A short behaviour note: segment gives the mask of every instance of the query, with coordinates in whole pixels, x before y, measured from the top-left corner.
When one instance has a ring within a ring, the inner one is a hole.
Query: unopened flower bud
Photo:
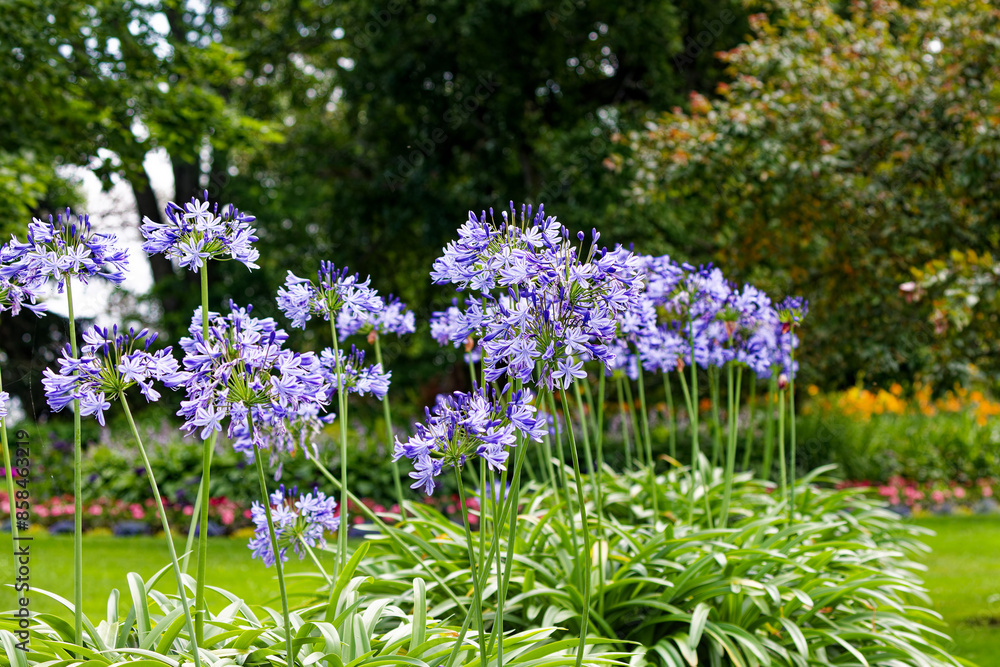
[[[472,352],[475,346],[475,342],[471,335],[466,340],[464,344],[464,348],[466,352]]]
[[[778,384],[779,390],[783,390],[787,388],[789,384],[789,379],[787,374],[783,373],[779,375]]]
[[[377,338],[377,333],[375,329],[372,329],[367,336],[367,340],[370,345],[374,345]]]

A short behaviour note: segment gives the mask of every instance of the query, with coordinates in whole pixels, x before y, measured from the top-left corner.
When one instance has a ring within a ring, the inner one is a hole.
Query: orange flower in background
[[[917,414],[932,417],[940,412],[953,413],[969,412],[973,415],[977,424],[983,427],[991,417],[1000,416],[1000,402],[992,400],[979,390],[971,390],[957,385],[953,390],[936,399],[932,398],[932,387],[922,384],[915,384],[911,398],[904,397],[905,389],[898,383],[893,383],[887,391],[883,389],[867,389],[856,386],[842,392],[823,396],[813,401],[813,405],[827,411],[835,409],[845,415],[856,417],[866,422],[876,415],[894,414],[898,415]],[[810,396],[819,396],[819,389],[811,385],[807,390]]]

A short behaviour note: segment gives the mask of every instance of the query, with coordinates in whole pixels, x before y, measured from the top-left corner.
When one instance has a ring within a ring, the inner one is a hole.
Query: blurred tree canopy
[[[821,0],[778,0],[759,5],[752,17],[739,0],[704,3],[693,0],[477,0],[3,0],[0,69],[0,189],[4,234],[22,227],[30,218],[80,201],[60,166],[89,165],[106,186],[123,179],[135,195],[140,217],[162,215],[144,161],[153,149],[168,156],[178,202],[207,190],[214,199],[256,214],[263,260],[259,272],[228,264],[212,266],[212,301],[221,305],[228,297],[273,315],[273,293],[288,270],[308,276],[324,258],[372,276],[375,286],[409,301],[422,321],[451,294],[428,283],[429,266],[470,209],[542,202],[572,229],[600,228],[605,239],[695,262],[715,260],[732,279],[756,283],[777,297],[802,292],[814,303],[804,335],[804,371],[823,386],[927,373],[950,379],[973,344],[943,346],[934,323],[934,299],[903,299],[898,286],[913,279],[911,268],[949,260],[953,251],[996,255],[997,233],[997,12],[987,0],[844,3]],[[155,300],[166,340],[176,340],[199,299],[189,275],[154,257]],[[439,376],[458,355],[420,335],[385,350],[404,386]],[[32,353],[6,345],[11,357]]]
[[[747,33],[746,13],[738,2],[567,0],[552,3],[527,0],[293,0],[241,1],[7,0],[0,40],[5,56],[0,102],[15,111],[0,120],[0,156],[32,156],[36,165],[91,164],[107,185],[121,178],[130,184],[142,215],[161,215],[143,161],[150,150],[161,149],[169,156],[179,202],[207,189],[212,199],[233,203],[257,216],[262,256],[260,272],[227,265],[212,268],[213,301],[257,302],[260,311],[273,311],[273,293],[288,269],[307,276],[326,258],[372,276],[375,286],[405,298],[423,319],[451,295],[430,285],[427,274],[435,256],[472,209],[539,201],[573,228],[600,226],[608,241],[632,241],[621,234],[621,176],[608,168],[611,137],[682,101],[690,87],[710,88],[723,74],[712,52],[737,45]],[[198,294],[185,275],[161,260],[152,262],[166,337],[173,340],[186,327]],[[419,337],[387,352],[425,361],[406,365],[411,373],[425,375],[454,355]],[[43,195],[17,198],[26,211],[43,212],[49,207]],[[39,103],[23,103],[27,89]]]
[[[929,311],[943,308],[940,298],[919,300],[899,286],[932,273],[951,263],[954,278],[969,273],[953,257],[989,258],[999,244],[1000,113],[999,9],[986,0],[938,0],[832,4],[823,0],[777,0],[768,15],[752,15],[753,40],[720,55],[731,81],[719,83],[715,100],[693,93],[686,110],[674,109],[646,128],[629,133],[617,163],[635,169],[632,180],[639,208],[657,211],[656,222],[665,229],[701,229],[701,254],[712,256],[730,275],[751,281],[772,293],[801,292],[812,302],[808,325],[803,330],[803,373],[824,387],[851,384],[863,372],[867,381],[881,382],[923,374],[941,384],[955,380],[967,364],[997,357],[996,336],[976,340],[976,332],[996,328],[997,312],[979,312],[962,338],[946,344],[939,338],[945,329]],[[977,274],[995,287],[996,273],[991,270]],[[996,361],[987,364],[996,383]]]

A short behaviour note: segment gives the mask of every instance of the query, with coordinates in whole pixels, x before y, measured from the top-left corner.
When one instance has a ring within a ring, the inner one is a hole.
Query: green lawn
[[[955,639],[952,649],[956,655],[969,659],[982,667],[1000,667],[1000,517],[945,517],[922,519],[915,522],[935,531],[937,535],[923,539],[934,551],[922,560],[929,568],[924,578],[936,610],[944,616],[949,625],[947,632]]]
[[[169,562],[168,550],[162,538],[136,537],[86,536],[84,544],[84,608],[86,615],[96,621],[106,616],[108,594],[116,587],[124,600],[129,598],[126,574],[133,571],[138,572],[146,579]],[[236,592],[250,604],[263,604],[276,596],[277,587],[274,568],[265,568],[260,560],[252,560],[245,539],[211,538],[209,545],[208,581],[210,585]],[[53,592],[71,601],[73,597],[73,536],[50,536],[40,533],[31,543],[30,585],[34,589],[42,589]],[[9,533],[0,536],[0,576],[6,585],[11,569],[11,543]],[[37,592],[30,597],[31,611],[63,613],[64,607]],[[4,585],[0,595],[0,611],[12,610],[16,604],[12,587]],[[300,563],[294,555],[286,570],[293,573],[315,571],[308,559]],[[168,570],[157,585],[157,589],[172,593],[176,592],[173,574]],[[318,580],[297,578],[290,582],[290,591],[302,590]],[[333,554],[319,554],[328,573],[333,569]],[[184,540],[175,540],[177,553],[183,553]],[[213,606],[224,601],[221,596],[207,598]],[[194,575],[195,563],[193,557],[188,572]]]
[[[935,606],[948,623],[947,632],[956,640],[951,650],[983,667],[1000,667],[1000,517],[923,518],[915,523],[936,531],[936,536],[924,538],[934,551],[921,560],[929,567],[924,578]],[[126,573],[134,570],[147,578],[167,562],[167,551],[162,539],[149,537],[128,538],[87,537],[85,543],[85,573],[84,608],[89,617],[96,619],[104,618],[109,590],[116,588],[127,598]],[[272,600],[277,589],[273,568],[264,568],[260,562],[251,560],[245,540],[214,538],[210,542],[209,582],[213,585],[239,593],[252,605]],[[39,535],[32,543],[31,586],[54,592],[68,599],[72,598],[72,537]],[[0,539],[0,576],[6,579],[12,567],[9,534]],[[31,610],[57,612],[61,609],[56,603],[36,593],[31,598]],[[15,602],[11,587],[4,587],[0,595],[0,610],[13,609]],[[316,580],[298,577],[289,584],[292,591],[308,589]],[[309,560],[300,562],[293,558],[288,569],[293,573],[311,571]],[[173,579],[169,574],[162,579],[158,589],[173,592]],[[331,554],[321,554],[325,566],[329,572],[333,566]],[[183,542],[177,542],[178,551],[183,549]]]

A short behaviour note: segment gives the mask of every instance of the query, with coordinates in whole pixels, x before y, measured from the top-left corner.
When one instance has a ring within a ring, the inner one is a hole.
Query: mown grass
[[[924,538],[933,551],[921,560],[929,567],[924,578],[936,609],[944,616],[954,640],[953,653],[984,667],[1000,667],[1000,517],[942,517],[916,520],[917,524],[934,530],[936,535]],[[85,541],[85,573],[84,610],[92,619],[104,618],[108,594],[114,587],[127,597],[126,572],[137,571],[145,578],[150,576],[168,562],[167,549],[161,538],[145,537],[119,538],[89,535]],[[210,542],[209,580],[211,584],[240,594],[251,604],[274,602],[276,587],[274,571],[251,559],[244,539],[213,538]],[[72,537],[37,534],[31,544],[31,586],[51,591],[68,599],[72,599]],[[10,537],[7,533],[0,541],[0,577],[7,580],[12,569]],[[30,608],[34,611],[63,613],[57,603],[36,592],[31,595]],[[13,609],[16,603],[12,589],[5,585],[0,592],[0,610]],[[311,572],[311,563],[293,559],[287,568],[290,573]],[[292,578],[291,591],[305,591],[316,580],[308,578]],[[168,575],[161,579],[158,589],[173,593],[173,579]],[[328,571],[333,569],[333,554],[320,554]],[[178,551],[183,549],[183,541],[177,541]]]
[[[949,626],[947,631],[954,638],[953,653],[984,667],[1000,667],[1000,516],[984,517],[940,517],[921,519],[914,522],[937,532],[935,536],[923,538],[933,551],[921,560],[929,567],[924,579],[937,611],[943,615]]]
[[[124,599],[129,597],[126,573],[136,571],[146,580],[170,561],[163,537],[116,537],[87,535],[84,542],[84,612],[96,622],[106,616],[108,594],[116,587]],[[259,560],[252,560],[246,539],[211,538],[209,546],[210,559],[207,579],[210,585],[232,591],[242,596],[250,604],[277,603],[277,586],[274,568],[265,568]],[[31,543],[30,584],[33,589],[43,589],[57,594],[69,600],[73,599],[73,539],[71,535],[50,536],[39,532]],[[0,611],[12,610],[16,605],[15,594],[9,584],[12,568],[11,538],[8,533],[0,537],[0,583],[4,584],[0,593]],[[56,602],[35,591],[31,594],[29,607],[32,611],[65,614],[65,609]],[[294,555],[285,571],[293,573],[316,572],[309,559],[300,563]],[[155,588],[170,593],[176,592],[173,576],[168,569]],[[317,580],[312,578],[295,578],[290,585],[290,592],[301,591]],[[334,569],[333,554],[321,553],[320,558],[328,573]],[[210,595],[208,599],[213,608],[223,605],[223,597]],[[184,540],[174,540],[179,555],[184,551]],[[187,572],[193,575],[196,569],[193,556]]]

